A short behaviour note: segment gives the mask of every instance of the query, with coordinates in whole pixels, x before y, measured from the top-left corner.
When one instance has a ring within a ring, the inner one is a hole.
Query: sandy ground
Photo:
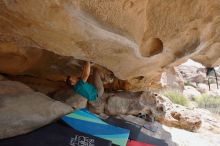
[[[179,129],[175,128],[172,128],[164,126],[163,127],[166,131],[170,132],[170,133],[172,137],[172,141],[179,145],[180,146],[219,146],[220,144],[220,134],[216,134],[198,133],[194,133]]]

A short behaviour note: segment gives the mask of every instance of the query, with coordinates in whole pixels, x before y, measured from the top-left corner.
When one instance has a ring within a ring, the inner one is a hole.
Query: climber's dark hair
[[[71,86],[71,81],[70,80],[71,76],[67,76],[66,81],[65,81],[67,86],[71,87],[72,85]]]

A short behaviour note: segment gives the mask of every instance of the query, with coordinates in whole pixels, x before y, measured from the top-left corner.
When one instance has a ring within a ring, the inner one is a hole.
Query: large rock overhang
[[[220,64],[220,30],[220,13],[219,9],[220,5],[217,0],[210,1],[206,0],[202,1],[198,0],[190,1],[183,0],[177,1],[163,1],[157,0],[153,1],[143,0],[136,1],[132,0],[99,1],[75,0],[57,0],[39,1],[31,0],[27,1],[23,0],[18,1],[14,0],[0,2],[0,48],[1,64],[5,63],[8,67],[12,66],[15,75],[17,70],[20,75],[24,70],[27,74],[29,66],[33,67],[35,63],[42,59],[41,55],[36,50],[42,49],[57,54],[58,56],[71,57],[77,60],[83,60],[92,61],[112,71],[117,78],[126,80],[132,84],[134,88],[151,87],[155,85],[159,82],[161,72],[168,67],[176,65],[181,63],[187,59],[191,58],[207,66],[214,66]],[[44,76],[44,67],[42,70],[35,73]],[[8,68],[3,68],[1,72],[8,73]],[[20,64],[13,66],[13,62],[20,62]],[[30,64],[26,63],[28,57]],[[8,60],[10,56],[11,62]]]

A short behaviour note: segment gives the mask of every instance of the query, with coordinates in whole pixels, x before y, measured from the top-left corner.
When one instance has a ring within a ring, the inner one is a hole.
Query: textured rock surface
[[[0,47],[0,72],[12,75],[22,75],[33,76],[44,79],[48,79],[57,81],[63,81],[67,75],[72,74],[79,74],[82,61],[79,61],[75,60],[71,57],[64,57],[60,56],[48,51],[37,48],[29,48],[30,46],[26,48],[24,48],[25,46],[18,47],[14,48],[7,46],[6,45],[4,50],[3,47]],[[20,43],[22,43],[22,40],[16,40]],[[22,46],[23,45],[24,45],[28,42],[23,42]],[[0,44],[2,44],[2,42],[0,39]],[[43,80],[42,83],[44,83]],[[0,38],[1,40],[1,35]]]
[[[199,92],[204,93],[208,92],[209,90],[209,86],[207,84],[201,83],[197,85],[199,86],[197,88]]]
[[[183,95],[188,98],[188,99],[193,100],[194,96],[195,97],[201,96],[201,94],[198,90],[197,92],[197,89],[191,86],[185,86],[184,88]]]
[[[194,83],[198,84],[199,83],[203,83],[207,82],[206,71],[205,66],[204,66],[201,64],[190,59],[188,60],[184,63],[176,67],[176,69],[183,77],[184,81],[186,84],[190,83]]]
[[[74,94],[76,95],[72,96],[66,100],[65,99],[65,103],[76,109],[85,108],[87,107],[87,99],[83,97],[78,94]]]
[[[160,79],[160,74],[166,66],[177,64],[190,57],[208,66],[220,64],[219,54],[220,56],[220,35],[219,31],[220,27],[220,4],[218,0],[192,0],[167,1],[161,0],[114,0],[110,1],[94,0],[55,0],[41,1],[31,0],[27,1],[23,0],[0,0],[0,64],[1,72],[17,74],[35,74],[47,78],[51,78],[48,74],[54,73],[55,76],[58,73],[64,75],[74,71],[68,70],[69,66],[63,67],[63,63],[57,58],[47,60],[52,56],[47,56],[45,52],[39,49],[47,50],[63,56],[71,56],[75,59],[90,60],[112,71],[118,78],[127,80],[137,88],[150,87],[156,87]]]
[[[58,101],[55,101],[44,95],[40,93],[34,91],[22,83],[10,81],[0,81],[0,135],[0,139],[11,137],[18,135],[24,134],[31,131],[41,127],[66,114],[72,111],[72,108]]]
[[[214,115],[208,111],[207,111],[203,109],[193,109],[197,112],[201,113],[201,117],[202,123],[201,128],[195,133],[196,132],[191,132],[180,129],[167,127],[168,126],[163,126],[163,129],[171,134],[172,140],[176,143],[181,146],[193,146],[197,145],[212,146],[218,146],[220,142],[220,138],[219,140],[220,134],[220,118],[218,115]]]
[[[100,99],[90,105],[90,110],[91,108],[93,112],[100,114],[105,112],[106,114],[113,115],[129,114],[133,115],[137,115],[138,113],[147,114],[152,117],[153,117],[158,121],[168,126],[182,128],[191,131],[195,131],[199,129],[202,123],[201,122],[200,113],[182,106],[173,104],[168,98],[149,92],[139,92],[135,93],[123,92],[118,92],[101,99]]]
[[[167,69],[166,71],[162,73],[160,83],[161,81],[161,85],[163,88],[175,90],[183,91],[184,87],[184,80],[182,74],[174,67]]]
[[[171,67],[168,71],[164,72],[161,77],[161,85],[164,85],[164,87],[168,86],[168,88],[175,89],[175,86],[178,87],[184,86],[184,89],[183,94],[190,99],[200,96],[202,94],[209,94],[214,96],[218,96],[220,91],[217,87],[217,82],[216,80],[214,71],[210,72],[210,73],[207,77],[207,69],[201,64],[190,59],[184,63],[176,67],[175,67],[174,71]],[[214,67],[216,74],[218,82],[218,86],[220,84],[219,75],[219,66],[215,66],[217,67]],[[182,80],[182,82],[177,82],[177,79]],[[209,90],[209,86],[208,81],[210,84],[210,88]]]
[[[33,89],[35,91],[40,92],[46,94],[46,95],[54,92],[61,89],[64,89],[66,86],[64,82],[56,81],[54,81],[38,77],[26,76],[17,76],[7,75],[8,80],[16,81],[21,82]]]
[[[65,103],[75,109],[86,108],[87,106],[87,99],[78,94],[75,93],[71,88],[67,87],[63,88],[61,88],[58,90],[47,95],[54,99],[62,102]]]

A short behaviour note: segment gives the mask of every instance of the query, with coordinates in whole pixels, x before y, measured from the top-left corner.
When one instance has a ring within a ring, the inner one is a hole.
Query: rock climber
[[[104,89],[102,81],[98,69],[94,69],[93,72],[92,78],[89,84],[88,79],[90,75],[91,65],[91,63],[90,62],[86,62],[83,67],[82,70],[81,75],[79,76],[67,76],[66,80],[66,84],[71,87],[74,92],[88,99],[88,101],[95,101],[97,97],[101,97],[103,95],[104,91]]]

